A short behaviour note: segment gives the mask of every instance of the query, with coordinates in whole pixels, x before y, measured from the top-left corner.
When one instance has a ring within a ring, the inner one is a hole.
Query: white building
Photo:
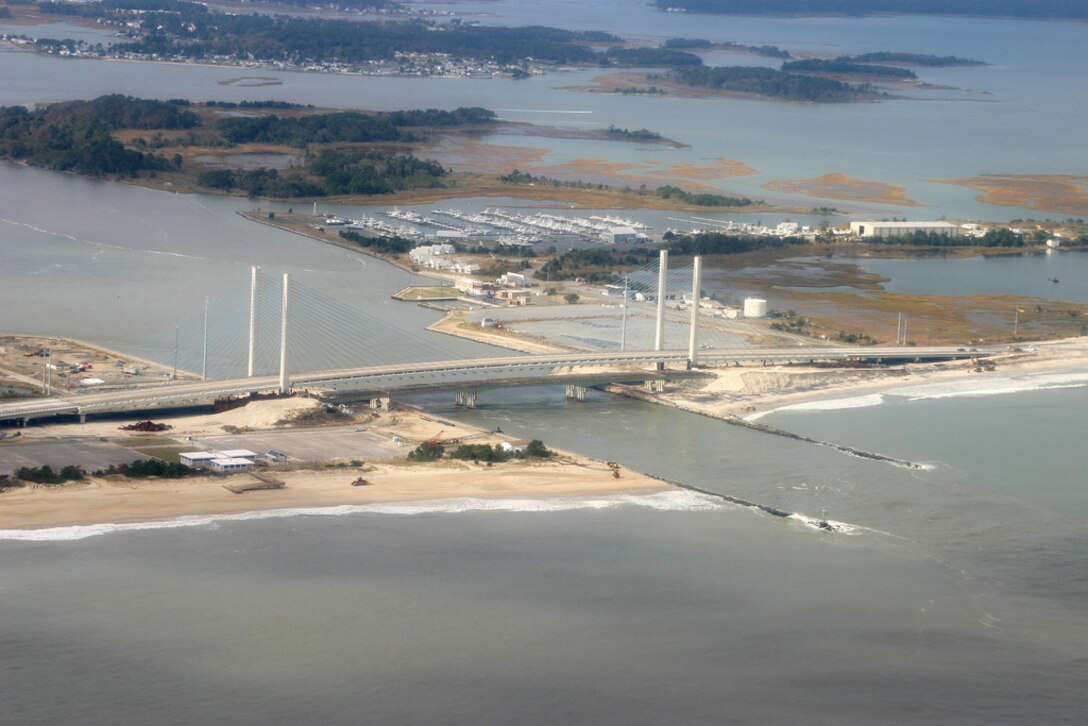
[[[483,280],[468,278],[459,278],[454,285],[457,290],[464,294],[475,297],[479,297],[494,298],[496,287],[494,283],[482,281]]]
[[[530,285],[530,279],[528,275],[524,273],[511,272],[507,272],[498,278],[498,283],[508,287],[524,287]]]
[[[240,449],[238,450],[227,450],[215,452],[219,458],[231,458],[246,459],[253,463],[259,455],[255,452],[244,449]]]
[[[455,249],[452,244],[440,243],[441,244],[424,245],[416,247],[409,251],[409,257],[415,264],[435,268],[437,260],[437,258],[455,253]]]
[[[633,243],[637,241],[638,237],[636,230],[630,227],[613,227],[602,233],[600,238],[607,243],[614,244]]]
[[[212,459],[210,468],[214,471],[222,473],[232,473],[249,471],[253,466],[253,462],[247,459],[223,457]]]
[[[940,221],[901,222],[863,221],[850,222],[850,231],[856,236],[864,238],[887,238],[907,236],[920,232],[925,233],[946,235],[950,237],[959,237],[962,233],[961,227],[952,223]]]
[[[210,467],[212,461],[220,456],[219,454],[204,451],[183,452],[179,456],[180,463],[191,468],[198,469],[205,469]]]
[[[453,267],[454,272],[473,275],[481,273],[482,267],[478,264],[474,263],[456,262]]]

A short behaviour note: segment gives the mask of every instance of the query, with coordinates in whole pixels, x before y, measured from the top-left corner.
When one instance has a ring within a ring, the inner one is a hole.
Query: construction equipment
[[[607,462],[607,465],[612,471],[613,478],[620,478],[620,465],[616,462],[611,461]]]
[[[367,486],[370,484],[368,480],[361,477],[357,477],[351,484],[351,486]]]

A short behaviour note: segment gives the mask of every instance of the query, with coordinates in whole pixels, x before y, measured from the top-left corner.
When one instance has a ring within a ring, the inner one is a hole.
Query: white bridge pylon
[[[258,377],[262,368],[262,351],[270,351],[266,341],[260,339],[261,334],[274,329],[269,311],[274,301],[278,310],[278,387],[281,393],[290,392],[292,367],[297,375],[312,370],[353,369],[371,363],[382,364],[400,356],[405,364],[417,362],[422,359],[440,360],[448,357],[448,352],[426,341],[429,355],[421,355],[420,345],[410,346],[405,331],[371,318],[364,327],[372,327],[375,323],[392,331],[393,340],[380,346],[388,358],[376,362],[373,357],[361,359],[353,350],[336,351],[336,345],[357,337],[361,322],[355,318],[368,316],[292,279],[290,273],[284,273],[280,284],[262,273],[259,266],[252,266],[250,278],[246,377]],[[665,351],[666,303],[670,297],[668,271],[668,251],[662,250],[659,258],[654,351]],[[695,367],[698,362],[699,301],[701,294],[701,257],[695,257],[692,275],[691,308],[688,353],[688,367]],[[327,354],[320,362],[304,354],[319,350]],[[627,291],[624,292],[624,327],[626,327]],[[405,355],[405,348],[414,348],[409,355]],[[658,370],[664,366],[664,362],[657,362]]]

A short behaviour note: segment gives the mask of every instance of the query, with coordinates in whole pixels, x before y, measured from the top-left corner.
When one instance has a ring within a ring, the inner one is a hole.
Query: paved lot
[[[287,454],[289,461],[323,461],[333,459],[372,459],[406,455],[407,450],[392,444],[385,437],[369,432],[357,432],[352,429],[299,430],[256,432],[238,435],[203,437],[194,442],[194,448],[212,450],[246,449],[262,454],[273,449]]]
[[[132,449],[105,442],[95,441],[38,441],[32,442],[7,442],[0,444],[0,474],[11,474],[17,469],[25,466],[34,468],[47,465],[55,469],[68,465],[80,465],[88,472],[106,468],[110,465],[126,464],[143,457]]]

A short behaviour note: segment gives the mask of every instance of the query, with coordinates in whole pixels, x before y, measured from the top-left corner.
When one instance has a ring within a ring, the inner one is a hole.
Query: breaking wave
[[[628,494],[540,499],[496,499],[466,498],[412,502],[281,509],[225,514],[184,516],[160,521],[82,525],[16,530],[0,530],[0,540],[19,541],[74,541],[113,533],[214,526],[221,522],[278,519],[303,516],[341,516],[363,514],[410,516],[423,515],[459,514],[469,512],[508,512],[543,513],[584,510],[601,510],[628,506],[676,512],[731,509],[730,505],[717,498],[688,490],[644,494]]]
[[[1088,371],[1047,373],[1013,377],[980,378],[948,382],[923,384],[896,389],[889,391],[890,395],[906,397],[910,401],[914,401],[958,397],[999,395],[1053,389],[1088,387]]]
[[[768,414],[786,411],[823,411],[869,407],[884,404],[886,400],[882,394],[869,394],[859,396],[812,401],[788,405],[766,411],[755,413],[745,417],[745,420],[754,421]]]

